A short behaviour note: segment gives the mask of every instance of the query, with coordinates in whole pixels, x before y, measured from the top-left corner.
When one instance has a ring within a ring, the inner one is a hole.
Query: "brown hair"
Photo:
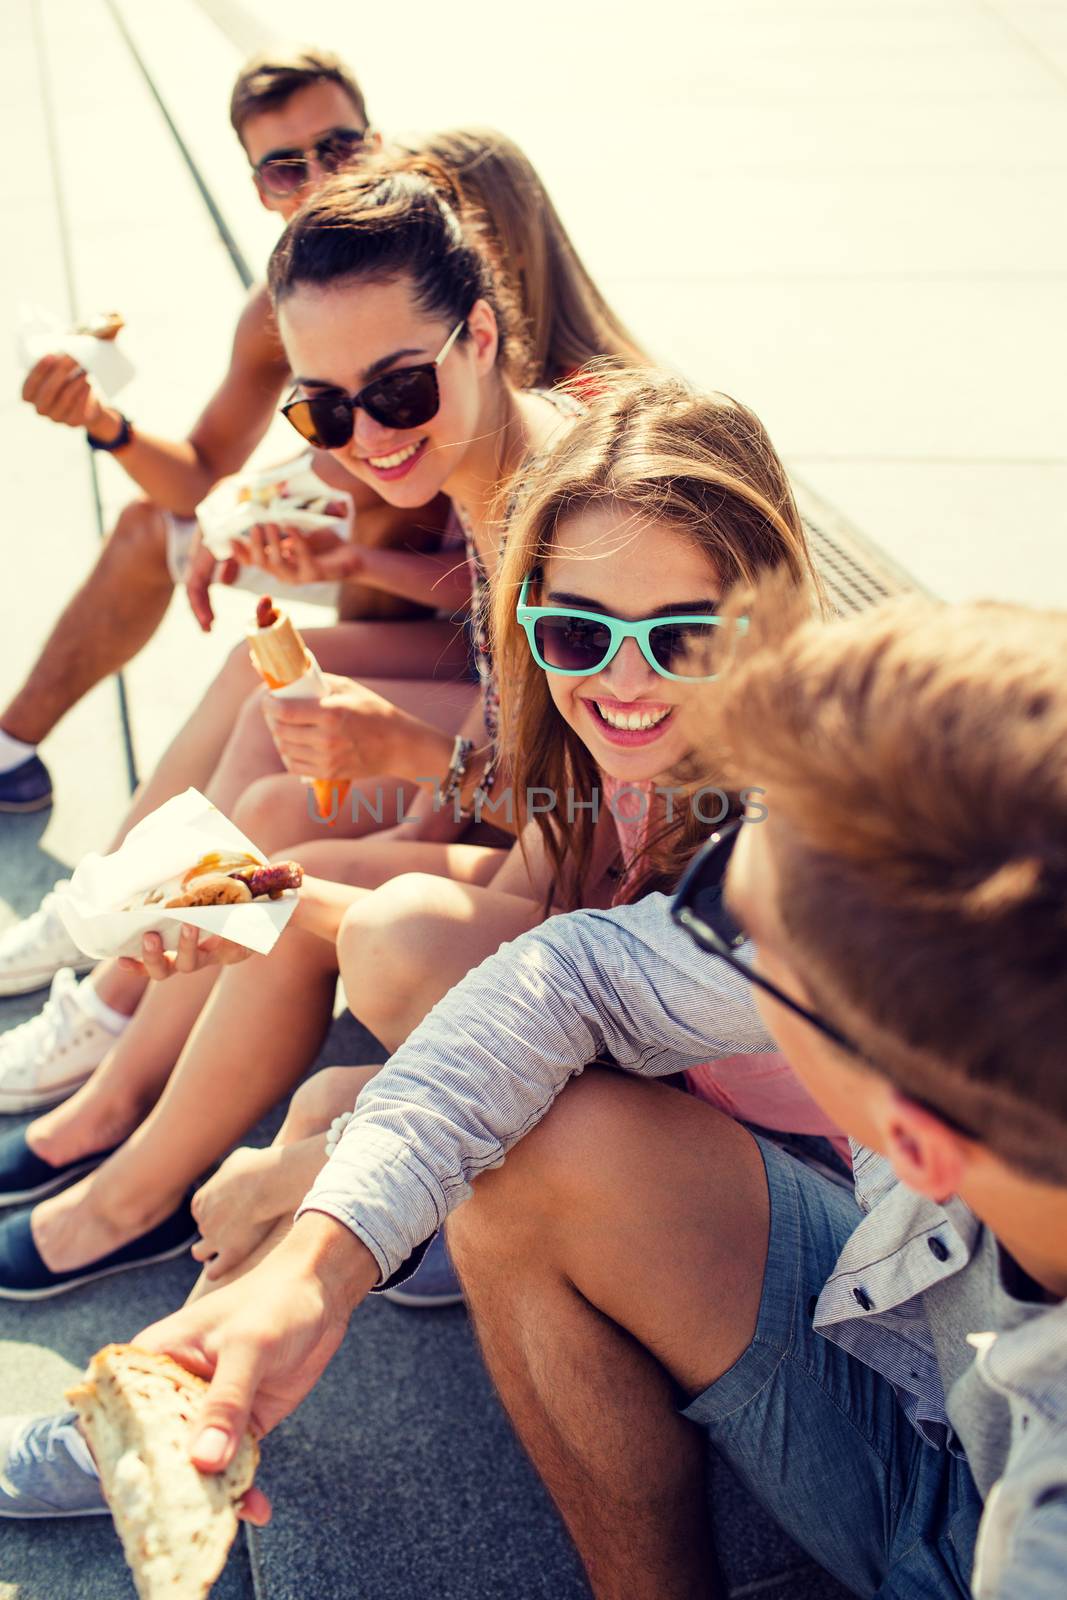
[[[358,119],[364,128],[370,125],[362,90],[348,66],[334,53],[311,47],[296,47],[287,50],[270,49],[254,56],[244,64],[235,82],[230,101],[230,121],[237,135],[243,140],[243,129],[248,120],[257,114],[280,108],[297,91],[321,82],[331,82],[342,88],[351,100]]]
[[[577,253],[534,167],[516,143],[494,129],[465,128],[436,133],[405,146],[414,156],[425,155],[444,166],[457,181],[465,206],[474,211],[495,250],[500,273],[511,285],[521,310],[533,384],[552,386],[596,358],[613,358],[625,363],[647,363],[649,359],[604,298]]]
[[[345,282],[383,282],[402,277],[410,278],[416,301],[423,310],[451,326],[467,317],[476,301],[485,300],[495,312],[499,333],[498,363],[509,372],[516,358],[512,311],[475,233],[460,220],[461,195],[444,169],[415,169],[410,162],[377,159],[329,178],[290,221],[269,259],[268,286],[276,306],[302,284],[320,287]],[[460,339],[470,337],[465,327]]]
[[[737,663],[708,694],[712,736],[736,775],[765,787],[779,876],[778,915],[796,953],[795,966],[820,1007],[860,1044],[875,1070],[979,1136],[993,1152],[1032,1175],[1067,1183],[1067,740],[1067,614],[989,603],[954,607],[918,598],[895,601],[856,618],[820,627],[786,614],[779,598],[763,597]]]
[[[501,689],[501,747],[511,766],[521,821],[528,788],[542,786],[587,802],[600,778],[589,750],[554,708],[544,673],[535,662],[515,614],[517,597],[525,576],[537,574],[553,550],[558,522],[593,506],[617,505],[623,513],[668,524],[703,549],[716,567],[725,593],[771,569],[782,569],[811,603],[815,582],[800,520],[784,468],[754,413],[726,396],[698,393],[677,377],[651,370],[606,371],[596,374],[597,393],[585,414],[529,476],[508,529],[507,545],[494,584],[492,619],[496,665]],[[579,905],[594,831],[589,811],[575,805],[574,821],[537,813],[563,905]],[[706,827],[690,806],[678,805],[675,820],[651,842],[634,896],[674,882]]]

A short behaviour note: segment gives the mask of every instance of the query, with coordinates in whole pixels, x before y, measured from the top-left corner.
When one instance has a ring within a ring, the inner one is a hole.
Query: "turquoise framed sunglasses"
[[[542,670],[568,676],[590,676],[606,668],[627,638],[634,639],[647,662],[659,676],[678,681],[711,681],[717,674],[700,671],[713,630],[726,620],[716,615],[665,616],[632,622],[601,613],[574,609],[527,604],[531,578],[528,574],[521,588],[515,617],[525,631],[534,658]],[[741,628],[747,627],[747,619],[739,619]]]

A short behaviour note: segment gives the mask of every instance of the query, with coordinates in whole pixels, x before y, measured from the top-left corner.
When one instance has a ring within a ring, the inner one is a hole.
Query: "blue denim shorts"
[[[966,1600],[982,1503],[965,1460],[925,1443],[908,1420],[889,1381],[813,1330],[814,1303],[861,1214],[850,1192],[763,1138],[758,1138],[770,1194],[769,1248],[756,1333],[750,1347],[722,1377],[687,1406],[682,1414],[706,1428],[714,1448],[797,1543],[855,1594],[887,1600]]]

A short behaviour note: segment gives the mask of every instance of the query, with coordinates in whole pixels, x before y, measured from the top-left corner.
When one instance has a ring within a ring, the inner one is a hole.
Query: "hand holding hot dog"
[[[358,780],[374,775],[426,780],[447,769],[454,740],[420,721],[362,683],[327,673],[327,693],[319,699],[282,700],[263,694],[263,709],[277,747],[288,770],[298,775],[335,781]]]

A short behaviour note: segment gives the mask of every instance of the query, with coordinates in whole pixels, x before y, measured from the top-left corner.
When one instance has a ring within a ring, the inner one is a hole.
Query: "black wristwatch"
[[[113,441],[105,441],[95,438],[87,431],[86,437],[91,450],[113,453],[126,446],[133,439],[133,429],[129,420],[124,414],[120,413],[120,431]]]

